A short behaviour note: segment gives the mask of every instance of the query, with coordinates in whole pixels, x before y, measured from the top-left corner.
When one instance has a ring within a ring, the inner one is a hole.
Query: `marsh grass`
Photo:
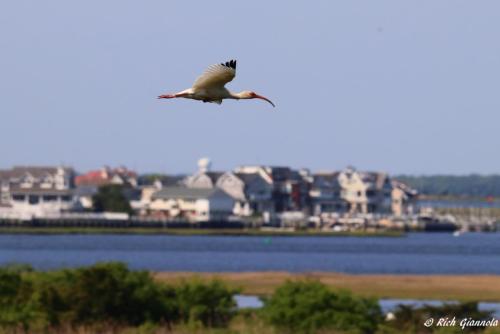
[[[272,294],[276,288],[289,279],[316,279],[332,288],[347,289],[360,296],[367,297],[405,299],[425,299],[471,301],[475,300],[496,302],[500,301],[500,275],[356,275],[337,273],[326,273],[322,272],[312,273],[264,272],[224,273],[199,273],[161,272],[154,275],[157,280],[167,283],[177,284],[180,280],[195,277],[207,281],[213,279],[219,279],[230,286],[241,288],[243,294],[264,296]]]

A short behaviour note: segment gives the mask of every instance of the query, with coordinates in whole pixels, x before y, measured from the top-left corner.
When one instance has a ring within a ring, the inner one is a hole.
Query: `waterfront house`
[[[209,189],[217,187],[223,189],[235,199],[234,214],[246,216],[256,213],[262,213],[266,212],[271,214],[289,211],[296,211],[309,210],[309,189],[312,178],[307,170],[296,171],[288,167],[268,166],[243,166],[235,168],[232,172],[210,171],[211,162],[208,158],[198,160],[198,171],[184,180],[185,187],[194,188],[205,188]]]
[[[148,209],[148,213],[153,216],[175,220],[183,220],[191,222],[214,221],[227,221],[232,214],[234,206],[234,201],[232,197],[219,188],[199,188],[177,187],[166,187],[154,193]]]
[[[392,180],[392,190],[391,194],[392,202],[391,207],[393,215],[397,217],[414,214],[415,210],[418,193],[416,190],[401,182],[396,180]]]
[[[156,180],[151,184],[146,184],[139,186],[140,195],[139,198],[130,201],[131,208],[140,215],[147,215],[148,210],[152,202],[154,194],[163,188],[163,184],[160,180]]]
[[[341,196],[342,187],[339,181],[339,172],[320,172],[313,175],[313,179],[309,193],[313,215],[318,216],[323,213],[345,213],[349,208],[348,203]]]
[[[372,213],[387,214],[391,212],[392,206],[392,196],[393,186],[390,178],[386,173],[378,172],[364,172],[358,171],[351,166],[339,172],[319,173],[314,175],[311,189],[309,193],[313,210],[316,215],[323,213],[329,213],[333,212],[355,214],[365,214]]]
[[[352,214],[359,213],[368,213],[367,185],[365,184],[363,175],[352,167],[349,167],[338,173],[338,181],[340,185],[341,189],[341,198],[347,203],[348,207],[348,212]]]
[[[148,215],[148,209],[152,201],[153,194],[160,190],[164,187],[179,186],[183,184],[184,176],[174,175],[161,175],[153,174],[151,175],[143,175],[138,178],[139,185],[135,188],[137,189],[139,197],[131,199],[130,204],[133,210],[140,215]]]
[[[392,203],[391,193],[393,188],[391,180],[388,174],[383,172],[360,172],[361,178],[365,186],[366,208],[366,212],[372,213],[391,214],[391,201]]]
[[[186,177],[183,182],[186,187],[193,188],[203,188],[210,189],[215,187],[218,179],[225,172],[219,171],[221,172],[214,172],[210,170],[211,166],[211,161],[207,158],[201,158],[198,162],[198,171],[192,175]]]
[[[32,217],[42,217],[56,214],[74,209],[76,205],[76,201],[73,193],[74,187],[73,179],[75,174],[72,168],[66,167],[47,167],[17,166],[7,170],[0,170],[0,204],[2,205],[0,209],[0,216],[6,216],[13,218],[28,219]]]
[[[79,205],[82,209],[87,210],[92,210],[93,206],[93,197],[98,191],[98,187],[94,185],[81,185],[77,187],[76,187],[74,191],[74,194]]]
[[[308,170],[294,170],[288,167],[270,166],[243,166],[235,168],[234,172],[240,174],[258,174],[272,186],[272,192],[273,212],[279,213],[289,211],[298,211],[307,210],[309,205],[309,189],[312,178]]]
[[[341,198],[347,203],[350,214],[359,213],[365,214],[370,213],[390,213],[391,205],[391,196],[392,186],[390,178],[386,173],[378,172],[362,172],[358,171],[352,167],[348,167],[339,173],[338,178],[341,188]]]
[[[198,160],[198,171],[194,174],[185,178],[183,183],[189,188],[198,188],[211,189],[218,188],[223,190],[232,197],[234,203],[233,214],[240,216],[250,216],[254,214],[262,214],[266,212],[272,212],[274,209],[272,194],[273,187],[270,177],[266,174],[262,174],[258,172],[241,173],[231,172],[218,172],[210,171],[210,161],[206,158]]]
[[[213,188],[216,186],[218,178],[225,173],[221,171],[200,171],[191,176],[186,177],[184,183],[187,187],[192,188],[206,188],[208,189]]]
[[[235,200],[235,206],[233,210],[233,214],[240,216],[249,216],[257,214],[262,214],[266,212],[271,213],[274,209],[274,205],[272,197],[273,186],[269,182],[258,173],[242,173],[226,172],[218,178],[215,186],[223,190]]]

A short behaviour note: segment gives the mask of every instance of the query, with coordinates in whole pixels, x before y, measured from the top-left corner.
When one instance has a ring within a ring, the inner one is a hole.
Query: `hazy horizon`
[[[480,176],[484,177],[495,176],[500,176],[500,173],[457,173],[454,174],[450,173],[410,173],[390,172],[386,170],[380,170],[368,169],[356,166],[348,165],[339,168],[321,169],[312,169],[305,166],[278,165],[262,164],[258,166],[275,167],[289,167],[295,170],[307,169],[312,173],[324,173],[340,171],[352,167],[356,170],[362,172],[386,172],[393,176],[425,177],[442,176],[462,177],[473,176]],[[106,164],[99,166],[92,167],[87,169],[82,169],[70,164],[55,164],[14,164],[10,166],[1,166],[0,170],[5,169],[9,169],[13,167],[52,167],[56,166],[69,167],[73,168],[76,172],[82,174],[94,170],[98,170],[104,167],[108,167],[112,169],[120,167],[125,167],[136,172],[140,175],[161,174],[169,176],[180,176],[191,175],[199,170],[196,163],[188,170],[172,172],[163,170],[138,170],[122,164],[120,165],[112,165]],[[216,167],[218,166],[213,166],[208,170],[218,172],[232,171],[237,167],[243,166],[244,164],[240,164],[226,169]],[[257,166],[257,164],[245,164],[248,166]]]
[[[18,165],[69,165],[82,172],[106,165],[124,165],[139,172],[192,173],[199,157],[211,157],[214,170],[229,170],[240,165],[280,165],[317,170],[339,170],[351,165],[360,170],[386,171],[391,174],[432,175],[499,174],[498,135],[500,99],[497,91],[500,83],[500,47],[497,42],[499,3],[491,0],[478,3],[462,0],[433,2],[409,1],[331,1],[274,3],[262,1],[242,2],[198,2],[133,1],[79,2],[22,0],[3,4],[0,14],[0,44],[2,48],[0,87],[2,121],[0,133],[0,169]],[[222,106],[185,100],[156,100],[158,94],[186,89],[207,66],[230,59],[238,59],[237,77],[227,87],[234,91],[250,89],[271,99],[276,109],[263,101],[225,101]]]

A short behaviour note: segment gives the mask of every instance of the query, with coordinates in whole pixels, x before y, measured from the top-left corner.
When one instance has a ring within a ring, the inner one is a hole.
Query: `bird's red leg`
[[[159,96],[158,95],[158,99],[166,99],[175,98],[177,97],[176,94],[164,94]]]
[[[158,96],[158,99],[169,99],[174,98],[185,97],[189,95],[185,93],[178,93],[176,94],[165,94]]]

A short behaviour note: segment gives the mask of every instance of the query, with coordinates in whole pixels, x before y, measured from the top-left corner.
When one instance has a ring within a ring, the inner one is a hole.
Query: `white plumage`
[[[222,64],[210,65],[203,74],[198,77],[194,83],[192,88],[197,89],[223,88],[225,84],[233,80],[236,74],[236,69]]]
[[[232,60],[228,62],[209,66],[203,74],[196,79],[192,87],[175,94],[164,94],[159,96],[158,98],[166,99],[177,98],[185,98],[221,104],[223,99],[250,99],[257,98],[265,100],[274,106],[273,102],[263,96],[259,95],[252,91],[243,91],[239,93],[234,93],[225,88],[225,84],[233,80],[236,74],[236,60]]]

